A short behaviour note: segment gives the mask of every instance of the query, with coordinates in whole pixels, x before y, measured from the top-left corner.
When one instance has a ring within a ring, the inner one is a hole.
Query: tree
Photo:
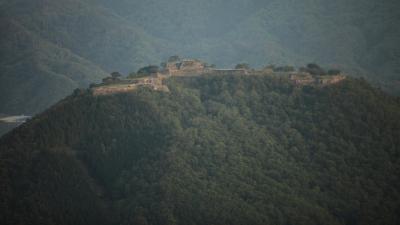
[[[159,67],[155,65],[149,65],[151,66],[147,66],[142,68],[138,70],[137,74],[144,75],[149,75],[154,74],[159,72]]]
[[[308,69],[305,67],[300,67],[298,70],[299,72],[304,73],[308,73]]]
[[[115,80],[115,78],[111,77],[105,77],[107,78],[103,78],[102,81],[104,84],[109,84],[114,82]]]
[[[318,65],[314,63],[309,63],[308,65],[307,63],[307,68],[310,69],[320,69],[322,68]]]
[[[146,217],[145,217],[141,215],[137,215],[139,216],[135,216],[133,220],[133,224],[142,225],[148,225],[148,221],[147,221]]]
[[[85,94],[85,90],[84,89],[76,88],[73,92],[73,96],[75,97],[84,95]],[[95,84],[90,84],[90,88],[96,87],[95,86]]]
[[[328,70],[328,75],[337,75],[341,74],[341,71],[337,69],[330,69],[332,70]]]
[[[264,67],[264,70],[274,70],[275,69],[275,65],[271,64],[269,65]]]
[[[275,72],[291,72],[295,71],[295,68],[292,66],[279,66],[281,67],[276,67],[272,70]]]
[[[246,69],[246,70],[250,69],[250,65],[246,63],[239,63],[241,64],[237,64],[235,67],[235,69]]]
[[[326,74],[326,71],[323,69],[318,65],[314,63],[311,63],[307,64],[307,72],[313,75],[322,75]]]
[[[112,72],[111,75],[112,78],[117,79],[123,76],[118,72]]]

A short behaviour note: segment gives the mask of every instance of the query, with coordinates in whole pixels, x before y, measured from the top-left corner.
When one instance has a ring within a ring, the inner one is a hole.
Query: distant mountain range
[[[106,0],[1,0],[0,5],[0,102],[0,113],[12,115],[26,114],[31,115],[40,112],[67,95],[76,87],[86,87],[89,83],[98,81],[112,71],[126,73],[134,71],[145,65],[157,63],[171,55],[177,54],[194,58],[200,58],[221,67],[231,67],[238,62],[246,62],[257,68],[270,64],[285,65],[301,65],[312,62],[339,68],[355,76],[363,76],[392,93],[399,93],[400,44],[400,9],[398,1],[358,0],[344,1],[306,0],[302,1],[288,0],[252,0],[248,1],[232,0],[188,0],[183,2],[179,0],[164,1],[160,0],[139,1],[133,0],[110,1]]]

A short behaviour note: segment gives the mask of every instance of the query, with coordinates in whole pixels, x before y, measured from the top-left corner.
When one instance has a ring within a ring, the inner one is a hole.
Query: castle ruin
[[[208,65],[200,60],[192,59],[186,59],[182,60],[176,59],[178,60],[171,60],[163,65],[163,66],[160,70],[156,69],[155,71],[151,70],[145,77],[129,79],[121,79],[118,77],[110,77],[103,79],[103,83],[98,85],[94,85],[91,89],[94,96],[107,95],[118,93],[124,93],[133,91],[140,87],[148,87],[154,90],[169,92],[168,88],[163,81],[167,78],[177,76],[191,76],[214,75],[228,76],[257,75],[261,75],[272,74],[261,71],[242,69],[217,69],[206,66]],[[314,85],[323,86],[335,84],[347,78],[346,76],[340,74],[334,75],[311,75],[309,72],[292,72],[284,73],[280,72],[278,76],[287,76],[292,83],[299,86],[310,85]],[[159,68],[156,66],[150,66],[154,69],[153,67]]]
[[[308,73],[301,72],[299,73],[293,73],[289,75],[290,82],[291,81],[296,85],[302,86],[307,85],[316,85],[323,86],[335,84],[340,82],[347,78],[343,75],[342,74],[334,75],[312,75]]]

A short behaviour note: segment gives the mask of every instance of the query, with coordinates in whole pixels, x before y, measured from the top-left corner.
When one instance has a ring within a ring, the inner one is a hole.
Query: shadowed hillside
[[[235,224],[396,224],[398,220],[399,191],[400,101],[373,88],[363,80],[349,79],[337,84],[323,87],[294,85],[285,78],[278,76],[208,76],[199,77],[177,77],[166,80],[170,92],[154,91],[144,87],[130,93],[95,97],[88,91],[78,91],[46,111],[0,139],[0,199],[0,224],[6,224]]]

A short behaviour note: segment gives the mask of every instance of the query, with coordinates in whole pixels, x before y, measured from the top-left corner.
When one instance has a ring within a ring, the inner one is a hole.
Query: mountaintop
[[[167,63],[161,63],[161,68],[154,65],[150,65],[142,68],[136,73],[132,73],[127,77],[124,78],[119,72],[114,72],[110,76],[103,79],[101,84],[92,84],[90,88],[93,95],[105,95],[135,91],[140,87],[146,86],[158,91],[169,91],[165,81],[169,78],[174,77],[197,77],[210,75],[217,76],[265,76],[278,75],[281,79],[285,79],[297,85],[306,85],[323,86],[336,84],[346,79],[340,70],[331,69],[327,71],[316,64],[309,64],[296,70],[294,67],[290,66],[275,67],[273,64],[260,70],[251,69],[248,64],[237,64],[234,69],[217,69],[213,66],[198,59],[182,59],[178,56],[171,56]]]
[[[398,225],[400,220],[400,97],[400,18],[400,4],[398,0],[184,0],[118,0],[0,0],[0,225],[65,225],[245,225],[321,225]],[[181,58],[174,54],[185,55],[203,60]]]
[[[160,0],[143,1],[73,0],[3,0],[0,4],[0,97],[0,113],[11,115],[33,115],[42,111],[66,96],[74,89],[86,87],[91,83],[96,83],[113,71],[119,71],[125,74],[136,71],[143,66],[157,62],[172,54],[188,55],[214,63],[220,67],[231,67],[238,62],[248,62],[256,69],[270,64],[299,66],[309,62],[314,62],[329,67],[336,67],[354,76],[366,78],[392,93],[398,93],[399,87],[398,71],[399,67],[399,5],[397,0],[341,0],[333,2],[322,0],[305,0],[301,2],[290,0],[251,0],[246,2],[238,0],[189,0],[184,2],[177,0],[166,1]]]

